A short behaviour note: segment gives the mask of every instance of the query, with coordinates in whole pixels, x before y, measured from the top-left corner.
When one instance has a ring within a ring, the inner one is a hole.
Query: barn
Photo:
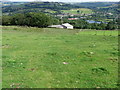
[[[61,25],[52,25],[50,26],[47,27],[56,28],[65,28]]]
[[[62,24],[63,27],[67,29],[73,29],[73,26],[72,25],[68,23],[66,23]]]
[[[67,23],[65,23],[61,25],[52,25],[47,27],[56,28],[62,28],[69,29],[73,29],[74,28],[71,24]]]

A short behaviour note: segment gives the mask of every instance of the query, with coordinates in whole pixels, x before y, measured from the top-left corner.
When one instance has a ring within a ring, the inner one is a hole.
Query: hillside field
[[[90,14],[94,12],[90,9],[84,8],[79,8],[77,9],[65,10],[60,10],[64,13],[75,14]],[[80,12],[79,13],[77,12],[79,9]]]
[[[1,47],[3,51],[2,59],[3,77],[3,88],[117,88],[118,74],[118,32],[117,30],[113,31],[108,31],[82,30],[82,31],[77,29],[75,30],[60,29],[50,28],[43,28],[27,27],[7,26],[3,26],[3,34],[2,36],[3,40],[2,47]]]

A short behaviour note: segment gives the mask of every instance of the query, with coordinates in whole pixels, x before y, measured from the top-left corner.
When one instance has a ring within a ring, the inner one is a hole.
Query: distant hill
[[[108,6],[100,7],[99,6],[96,10],[96,11],[100,11],[109,13],[118,14],[120,13],[120,9],[118,7],[119,3],[114,3]]]
[[[119,9],[118,8],[118,3],[120,2],[86,2],[82,3],[75,3],[72,5],[83,6],[86,8],[92,9],[94,12],[100,12],[111,13],[116,14],[120,13]]]
[[[28,2],[12,2],[8,0],[3,0],[1,1],[0,2],[2,2],[2,6],[4,7],[7,6],[18,5],[23,4]]]
[[[52,14],[57,15],[55,14],[60,14],[61,12],[61,11],[65,10],[69,10],[79,8],[86,8],[90,9],[94,12],[98,12],[109,13],[118,14],[120,9],[118,9],[118,2],[92,2],[76,3],[71,3],[55,2],[8,2],[10,1],[4,3],[2,8],[3,14],[11,15],[16,13],[20,13],[35,12],[40,12]]]
[[[86,2],[82,3],[74,3],[74,5],[81,6],[83,6],[87,8],[93,8],[102,7],[111,6],[113,4],[117,4],[119,2]]]
[[[13,2],[12,4],[8,6],[4,6],[2,7],[3,13],[21,13],[25,12],[23,13],[28,12],[34,12],[32,11],[38,12],[42,10],[48,9],[51,10],[55,11],[64,10],[69,10],[73,8],[81,8],[81,6],[78,6],[65,3],[59,2],[29,2],[27,3],[26,3],[18,5],[13,5]]]

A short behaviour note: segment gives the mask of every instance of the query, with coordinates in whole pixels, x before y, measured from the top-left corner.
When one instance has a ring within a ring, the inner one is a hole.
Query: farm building
[[[80,18],[68,18],[68,20],[78,20]]]
[[[62,24],[63,27],[69,29],[73,29],[73,26],[72,25],[68,23],[66,23]]]
[[[63,26],[61,25],[52,25],[47,27],[56,28],[63,28]]]
[[[72,25],[68,23],[65,23],[61,25],[52,25],[47,27],[56,28],[62,28],[69,29],[73,29],[73,26]]]

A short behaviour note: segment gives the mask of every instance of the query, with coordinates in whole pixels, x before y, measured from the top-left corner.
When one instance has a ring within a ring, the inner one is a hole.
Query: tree
[[[16,15],[12,16],[11,23],[13,25],[25,25],[26,18],[24,14],[14,14]]]
[[[53,24],[53,22],[57,21],[58,20],[54,19],[50,16],[43,13],[34,13],[33,12],[25,14],[26,20],[26,25],[31,26],[42,27],[46,27]]]
[[[104,23],[100,23],[99,26],[101,27],[100,30],[105,30],[106,28],[106,24]]]
[[[13,19],[9,16],[2,16],[2,25],[11,25],[11,19]]]
[[[117,29],[117,24],[113,21],[112,21],[108,23],[106,27],[107,30],[113,30]]]
[[[77,13],[80,13],[80,10],[77,10]]]

